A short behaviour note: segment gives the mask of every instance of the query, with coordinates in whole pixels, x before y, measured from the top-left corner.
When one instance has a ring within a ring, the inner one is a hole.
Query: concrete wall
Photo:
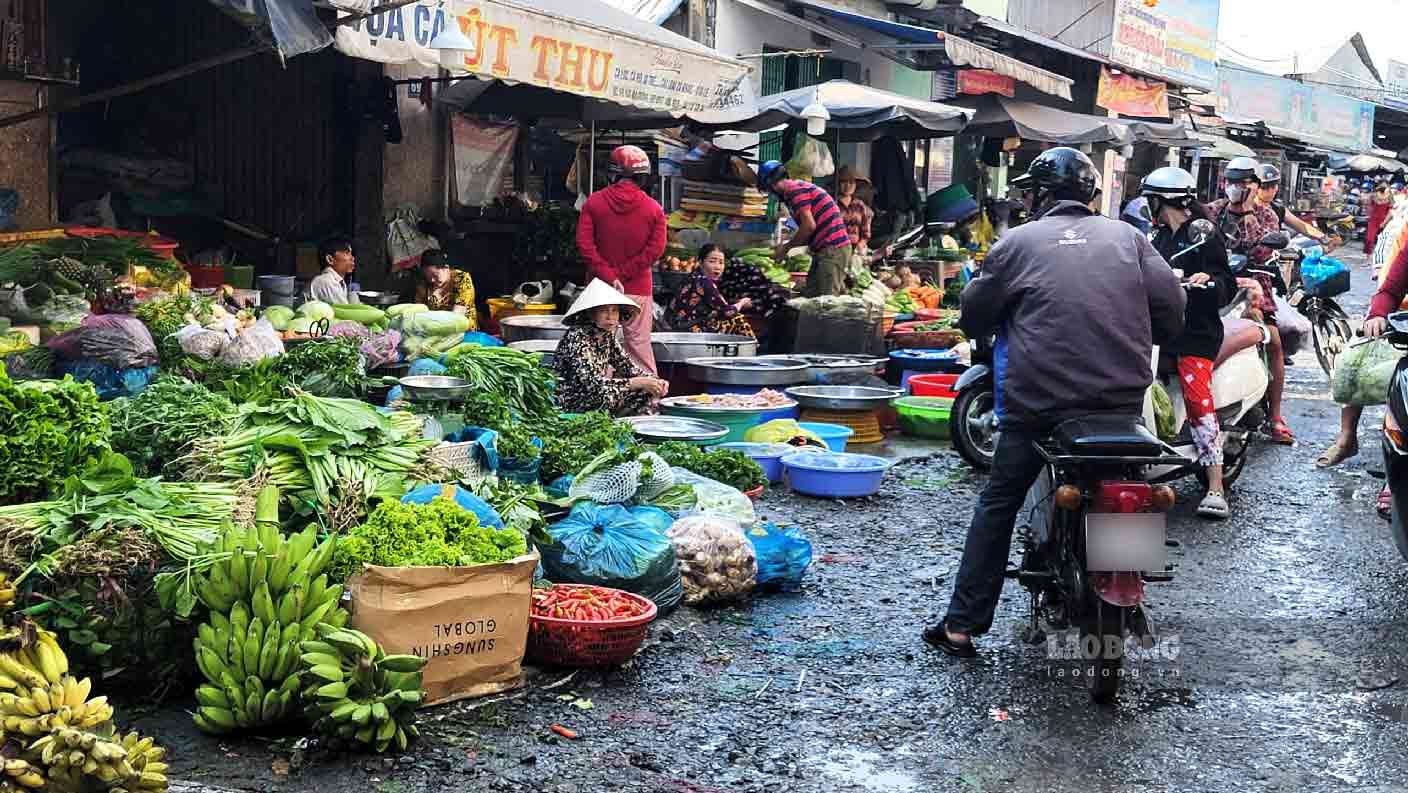
[[[441,217],[445,214],[446,179],[446,122],[444,114],[436,108],[410,96],[410,86],[398,86],[397,93],[403,136],[401,144],[386,144],[384,159],[385,180],[383,197],[386,212],[392,212],[404,204],[414,205],[425,218]],[[417,64],[390,64],[385,67],[386,74],[395,80],[437,76],[436,71]],[[438,92],[446,86],[434,83],[431,90]]]
[[[40,118],[23,124],[0,129],[0,186],[12,188],[19,193],[19,207],[15,221],[22,229],[49,225],[55,221],[55,201],[53,173],[52,118]],[[6,80],[0,82],[0,115],[16,114],[36,107],[39,93],[46,90],[33,83]]]

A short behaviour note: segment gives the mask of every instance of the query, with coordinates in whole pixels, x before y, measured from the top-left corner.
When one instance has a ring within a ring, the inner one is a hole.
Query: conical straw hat
[[[577,324],[589,320],[591,309],[608,305],[616,305],[620,307],[623,321],[630,321],[640,309],[636,303],[600,279],[593,279],[572,304],[564,318],[564,324]]]

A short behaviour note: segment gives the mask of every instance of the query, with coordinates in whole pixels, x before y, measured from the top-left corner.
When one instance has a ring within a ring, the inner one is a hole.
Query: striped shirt
[[[803,210],[809,211],[815,223],[815,230],[808,245],[813,252],[850,245],[851,241],[841,211],[831,196],[816,185],[800,180],[787,180],[779,185],[785,202],[795,220]]]

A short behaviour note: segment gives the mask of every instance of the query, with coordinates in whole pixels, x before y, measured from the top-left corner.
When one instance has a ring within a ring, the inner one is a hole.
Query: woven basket
[[[433,448],[429,454],[431,459],[447,467],[466,480],[475,481],[487,478],[489,473],[479,461],[475,453],[476,442],[464,442],[456,443],[444,442]]]

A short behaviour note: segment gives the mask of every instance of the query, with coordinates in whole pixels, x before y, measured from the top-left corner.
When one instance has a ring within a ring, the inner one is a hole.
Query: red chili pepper
[[[553,732],[569,740],[576,740],[579,736],[577,732],[558,724],[553,724],[550,728]]]

